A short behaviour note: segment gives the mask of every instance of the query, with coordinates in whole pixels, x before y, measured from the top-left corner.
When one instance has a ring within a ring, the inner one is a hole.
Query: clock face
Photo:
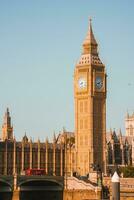
[[[97,75],[95,82],[96,87],[97,89],[101,89],[103,85],[103,82],[102,77],[98,76]]]
[[[85,88],[87,84],[85,79],[81,77],[80,79],[79,77],[78,84],[78,85],[80,89],[84,89]]]

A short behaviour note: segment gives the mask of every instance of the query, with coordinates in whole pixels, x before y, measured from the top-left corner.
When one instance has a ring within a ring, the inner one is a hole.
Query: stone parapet
[[[65,190],[64,191],[63,196],[63,200],[80,200],[84,199],[93,200],[100,200],[101,198],[101,191],[96,191],[96,192],[92,190],[78,190],[74,189],[76,190],[72,189],[72,190],[67,189]]]
[[[79,200],[83,199],[94,200],[98,200],[96,199],[100,200],[101,198],[101,188],[93,185],[91,183],[83,181],[84,180],[80,180],[74,177],[68,177],[65,181],[66,188],[64,190],[63,200],[77,200],[75,199]]]

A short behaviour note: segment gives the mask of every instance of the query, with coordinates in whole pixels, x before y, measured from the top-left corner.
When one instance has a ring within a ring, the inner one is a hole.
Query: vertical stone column
[[[73,173],[72,165],[72,148],[70,146],[70,163],[71,161],[70,166],[70,176],[74,176],[73,175],[72,171]]]
[[[19,195],[19,190],[17,190],[13,191],[13,193],[12,200],[20,200]]]
[[[77,160],[77,156],[78,152],[75,151],[75,171],[76,173],[78,168],[77,165],[78,165]],[[89,156],[88,154],[88,162],[89,160],[90,152],[88,152]]]
[[[13,178],[14,178],[14,186],[13,184],[14,191],[17,190],[17,175],[15,174]]]
[[[13,193],[12,200],[20,200],[19,195],[20,197],[19,193],[20,195],[20,190],[18,189],[16,190],[14,190]]]
[[[114,140],[112,143],[112,156],[113,164],[115,164],[115,158],[114,145]]]
[[[67,166],[67,135],[65,132],[65,139],[64,148],[65,162],[64,160],[65,164],[64,168],[65,172],[64,170],[65,184],[65,189],[67,189],[68,188],[67,183],[67,169],[68,171]]]
[[[53,176],[57,175],[56,174],[56,145],[54,141],[53,146]]]
[[[65,168],[64,166],[65,170],[65,174],[64,172],[65,176],[67,176],[67,136],[65,132],[65,142],[64,146],[65,158]]]
[[[129,144],[128,155],[128,165],[131,165],[131,152],[132,150]]]
[[[63,150],[62,145],[61,143],[60,156],[60,176],[63,176]]]
[[[122,160],[122,165],[124,165],[124,151],[123,144],[121,144],[121,150],[122,156],[121,154]]]
[[[4,175],[7,175],[7,139],[5,142],[5,146],[4,159]]]
[[[107,99],[104,99],[103,104],[103,120],[102,118],[103,122],[103,143],[102,152],[103,156],[102,165],[102,170],[104,173],[105,175],[107,171],[106,165],[107,167],[107,161],[106,163],[107,159],[107,152],[106,137],[106,102],[105,104],[106,100]],[[106,86],[107,82],[107,76],[105,73],[105,90],[106,92],[107,84]]]
[[[14,145],[13,158],[13,173],[15,176],[16,172],[16,140],[14,138]]]
[[[46,174],[48,174],[48,139],[46,139],[46,163],[45,164]]]
[[[40,140],[38,140],[38,169],[40,169]]]
[[[132,166],[134,166],[134,139],[132,139]]]
[[[19,200],[20,198],[19,197],[19,193],[20,189],[17,184],[17,175],[15,173],[14,178],[14,182],[13,193],[12,200]]]
[[[30,140],[30,169],[32,169],[32,140]]]
[[[68,167],[69,171],[68,169],[69,175],[70,177],[71,173],[71,146],[69,142],[69,149],[68,153],[69,159],[68,163],[69,165]]]
[[[90,115],[89,126],[90,131],[89,140],[89,161],[86,163],[89,163],[87,167],[89,172],[90,171],[91,171],[90,167],[92,163],[93,165],[94,161],[94,150],[93,143],[94,145],[93,130],[93,114],[94,116],[93,109],[93,99],[91,99],[89,100],[88,98],[89,104]],[[93,74],[93,78],[95,81],[95,71]]]
[[[21,168],[21,172],[25,171],[24,170],[24,141],[22,141],[22,155]]]

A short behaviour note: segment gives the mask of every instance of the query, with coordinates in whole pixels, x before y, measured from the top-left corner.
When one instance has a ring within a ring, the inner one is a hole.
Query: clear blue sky
[[[130,0],[126,1],[116,0],[109,1],[105,0],[66,0],[68,1],[58,0],[53,1],[45,0],[5,0],[0,2],[0,126],[2,125],[3,117],[6,107],[10,108],[16,138],[20,139],[26,131],[28,136],[32,137],[36,140],[39,136],[42,141],[47,135],[50,139],[54,130],[58,133],[64,125],[68,131],[74,131],[74,115],[73,92],[73,75],[75,64],[81,53],[82,42],[87,32],[89,15],[93,17],[93,28],[95,36],[99,44],[100,57],[107,67],[108,80],[107,109],[107,129],[111,128],[122,129],[124,132],[124,119],[127,110],[131,113],[134,109],[134,14],[134,1]]]

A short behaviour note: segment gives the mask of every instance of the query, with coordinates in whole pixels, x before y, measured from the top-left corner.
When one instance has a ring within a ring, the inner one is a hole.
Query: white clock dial
[[[102,77],[98,76],[97,75],[95,82],[96,87],[97,89],[101,89],[103,85],[103,82]]]
[[[78,81],[78,85],[80,89],[81,89],[85,88],[87,84],[85,79],[84,78],[80,78]]]

